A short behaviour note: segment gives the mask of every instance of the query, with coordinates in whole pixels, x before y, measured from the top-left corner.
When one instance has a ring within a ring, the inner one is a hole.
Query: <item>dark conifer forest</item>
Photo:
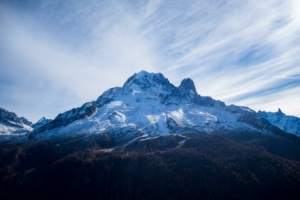
[[[103,149],[94,141],[94,146],[89,149],[75,143],[69,146],[59,146],[50,143],[47,145],[40,143],[33,145],[25,145],[16,147],[10,146],[1,146],[0,169],[0,193],[1,199],[300,199],[300,153],[300,147],[296,144],[284,140],[262,135],[245,138],[236,138],[235,134],[224,136],[217,134],[191,136],[180,148],[178,145],[182,139],[175,135],[166,136],[144,141],[136,141],[125,148]]]

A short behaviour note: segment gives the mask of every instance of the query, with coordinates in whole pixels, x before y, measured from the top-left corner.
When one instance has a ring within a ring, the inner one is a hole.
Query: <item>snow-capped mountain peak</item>
[[[154,74],[156,73],[149,73],[145,71],[140,71],[142,72],[136,73],[132,76],[124,83],[123,88],[124,91],[128,90],[130,93],[135,92],[147,92],[151,94],[156,96],[160,94],[164,94],[165,95],[170,94],[176,90],[176,87],[172,84],[160,73]]]
[[[47,119],[43,116],[42,118],[37,121],[37,123],[41,123],[45,121]]]
[[[125,85],[129,86],[134,83],[141,86],[142,88],[146,89],[150,87],[151,86],[155,86],[155,82],[157,84],[167,85],[171,83],[160,73],[149,73],[145,71],[140,71],[142,72],[136,73],[129,78],[127,80],[124,84],[125,87]]]
[[[288,116],[282,112],[283,111],[279,108],[277,112],[272,112],[258,111],[258,114],[267,120],[273,125],[276,126],[282,130],[286,132],[294,134],[298,136],[300,136],[300,118],[293,116]]]
[[[38,120],[34,125],[33,123],[32,127],[35,129],[39,128],[43,126],[53,120],[49,119],[47,119],[43,116],[42,118]]]
[[[6,109],[0,108],[0,134],[8,135],[13,134],[21,134],[26,133],[32,130],[33,130],[31,126],[32,124],[30,121],[23,117],[18,117],[15,113],[7,111]]]
[[[150,73],[142,71],[128,78],[122,87],[118,87],[112,88],[104,92],[96,101],[88,102],[79,107],[60,114],[55,119],[33,131],[30,135],[30,138],[37,137],[46,137],[49,135],[84,134],[95,134],[100,136],[104,134],[109,138],[113,138],[114,142],[119,144],[137,137],[151,137],[159,135],[178,134],[183,133],[211,133],[215,132],[223,134],[234,132],[262,132],[270,134],[274,132],[269,123],[249,108],[231,105],[227,106],[223,102],[204,96],[200,96],[197,92],[194,82],[188,78],[183,79],[180,85],[176,87],[166,78],[160,73]]]

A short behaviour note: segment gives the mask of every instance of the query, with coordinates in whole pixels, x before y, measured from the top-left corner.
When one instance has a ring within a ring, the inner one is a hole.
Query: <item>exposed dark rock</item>
[[[35,135],[45,131],[50,130],[64,126],[65,126],[77,120],[83,119],[91,115],[96,112],[97,108],[94,102],[90,103],[87,103],[82,106],[79,108],[74,108],[71,110],[64,113],[58,115],[55,119],[31,132],[29,136],[30,139],[34,138]]]
[[[2,108],[0,108],[0,122],[9,126],[13,126],[21,128],[23,128],[23,125],[21,124],[25,124],[31,126],[32,124],[31,122],[26,119],[27,118],[21,117],[19,118],[15,113],[11,112],[8,111]]]

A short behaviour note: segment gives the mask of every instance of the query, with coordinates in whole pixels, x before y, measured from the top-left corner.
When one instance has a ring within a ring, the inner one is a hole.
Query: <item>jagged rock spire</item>
[[[195,85],[192,79],[188,78],[184,78],[186,79],[183,79],[179,87],[179,89],[188,90],[186,91],[192,90],[196,93],[197,93]]]

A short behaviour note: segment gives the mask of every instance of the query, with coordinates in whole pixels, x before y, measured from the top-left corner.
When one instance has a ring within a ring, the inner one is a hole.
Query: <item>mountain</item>
[[[35,129],[39,128],[53,120],[49,119],[44,118],[46,117],[42,117],[42,118],[38,120],[34,125],[33,123],[32,127]]]
[[[266,120],[254,111],[246,107],[234,106],[235,105],[226,106],[224,102],[219,101],[206,96],[202,96],[197,93],[194,83],[190,78],[184,79],[178,87],[174,86],[160,73],[150,73],[142,71],[128,78],[122,87],[118,87],[112,88],[106,91],[95,101],[88,102],[81,106],[60,114],[55,119],[40,127],[38,127],[30,134],[29,138],[43,139],[52,138],[59,138],[67,136],[75,136],[82,137],[88,135],[95,137],[98,144],[103,147],[114,147],[126,144],[134,139],[141,138],[145,139],[160,136],[165,136],[171,134],[180,134],[183,132],[187,134],[196,134],[203,133],[207,134],[216,133],[222,134],[245,133],[260,133],[279,136],[288,138],[290,135],[273,126]]]
[[[11,112],[8,111],[2,108],[0,108],[0,134],[5,136],[13,134],[23,134],[33,130],[32,125],[32,123],[25,118],[23,117],[18,117],[15,113]]]
[[[58,114],[55,119],[46,123],[20,138],[1,143],[0,148],[0,199],[6,199],[84,199],[278,199],[300,199],[300,138],[282,130],[248,107],[229,105],[209,97],[199,95],[192,80],[186,77],[177,88],[161,74],[142,71],[128,78],[122,87],[112,88],[106,91],[94,101],[88,102],[77,108]],[[40,122],[48,121],[43,118]]]
[[[282,130],[289,133],[296,134],[294,135],[300,136],[300,118],[293,116],[288,116],[283,113],[280,108],[279,108],[277,112],[272,112],[258,111],[258,114],[267,120],[273,125],[276,126]]]

